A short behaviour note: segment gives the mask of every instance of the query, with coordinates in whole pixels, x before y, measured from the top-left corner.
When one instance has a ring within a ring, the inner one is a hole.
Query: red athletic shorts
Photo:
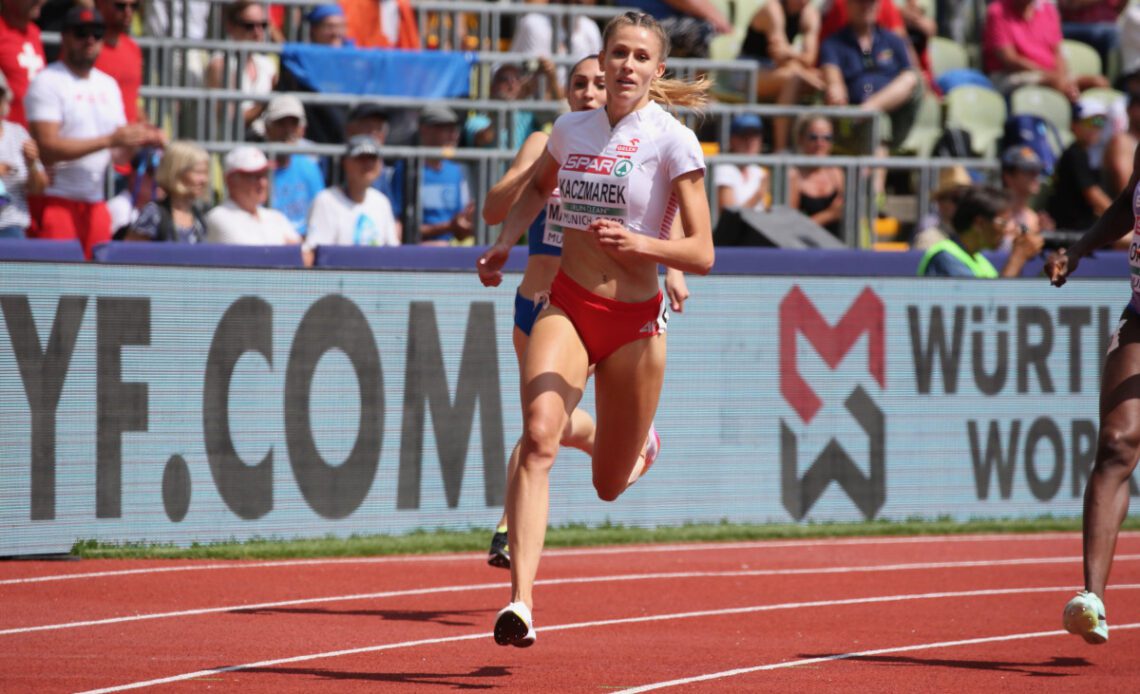
[[[28,201],[34,221],[30,235],[35,238],[64,240],[77,239],[82,245],[86,256],[90,261],[94,245],[111,240],[111,218],[105,202],[86,202],[51,196],[39,196]]]
[[[595,364],[603,360],[625,344],[665,332],[668,318],[668,305],[660,291],[650,300],[635,303],[623,302],[596,295],[580,285],[559,270],[551,285],[550,303],[565,312],[576,329],[586,348],[590,364]]]

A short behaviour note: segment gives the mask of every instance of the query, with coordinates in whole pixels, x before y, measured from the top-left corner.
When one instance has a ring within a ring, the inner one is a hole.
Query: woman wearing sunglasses
[[[832,166],[800,166],[789,169],[788,206],[798,210],[842,241],[843,235],[841,227],[845,198],[845,180],[842,169]],[[797,132],[797,144],[799,153],[809,156],[825,157],[831,154],[833,138],[833,126],[827,118],[820,116],[812,116],[800,122]]]
[[[220,52],[212,57],[207,69],[206,80],[208,88],[215,89],[239,89],[252,96],[264,96],[270,94],[275,88],[278,78],[277,62],[269,54],[249,53],[245,63],[239,69],[234,63],[239,53],[234,51],[227,55]],[[248,42],[266,42],[269,28],[268,16],[264,4],[240,0],[225,6],[224,13],[226,37],[233,41]],[[266,107],[266,101],[241,101],[239,110],[242,127],[249,128],[260,117]]]

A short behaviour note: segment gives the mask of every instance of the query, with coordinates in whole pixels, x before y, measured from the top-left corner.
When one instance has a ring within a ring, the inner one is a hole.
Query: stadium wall
[[[231,539],[411,532],[415,529],[486,527],[496,519],[505,496],[505,460],[520,431],[517,370],[510,338],[515,276],[497,290],[481,289],[472,273],[195,268],[8,263],[0,281],[0,555],[64,552],[77,540],[187,544]],[[553,471],[551,523],[670,525],[693,521],[774,522],[871,519],[1075,516],[1094,451],[1099,364],[1128,293],[1122,280],[1082,280],[1056,291],[1040,279],[1000,281],[716,275],[689,279],[693,297],[669,325],[669,368],[656,422],[663,437],[663,454],[649,476],[612,505],[595,499],[586,457],[566,450]],[[583,404],[593,411],[592,389]]]

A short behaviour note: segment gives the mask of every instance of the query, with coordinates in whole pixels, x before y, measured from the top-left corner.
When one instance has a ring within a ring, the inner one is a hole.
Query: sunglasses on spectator
[[[1106,124],[1106,117],[1102,116],[1093,116],[1088,118],[1082,119],[1082,122],[1097,128],[1103,128]]]
[[[114,5],[116,9],[122,12],[129,11],[127,10],[134,11],[138,9],[139,3],[137,2],[115,2]]]
[[[829,134],[807,133],[807,139],[812,142],[833,142],[833,135]]]
[[[71,30],[71,34],[76,38],[81,40],[85,40],[89,38],[93,38],[98,41],[103,39],[105,34],[105,27],[94,25],[77,27]]]
[[[268,21],[252,22],[248,22],[244,21],[240,23],[241,27],[247,31],[253,31],[257,29],[266,30],[268,26]]]

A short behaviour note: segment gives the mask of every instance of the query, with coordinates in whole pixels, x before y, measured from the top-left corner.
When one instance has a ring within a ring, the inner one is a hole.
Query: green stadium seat
[[[947,95],[945,102],[945,127],[959,128],[969,133],[973,150],[981,156],[992,158],[996,156],[997,141],[1002,134],[1007,113],[1005,102],[1001,95],[992,89],[970,85],[964,85],[955,89]]]
[[[1061,45],[1061,51],[1069,68],[1069,72],[1072,76],[1095,75],[1103,75],[1103,66],[1100,56],[1096,50],[1087,44],[1074,40],[1064,39]]]
[[[1010,110],[1012,114],[1026,114],[1039,116],[1050,122],[1056,127],[1061,138],[1061,150],[1074,140],[1071,130],[1072,106],[1067,97],[1058,91],[1051,88],[1038,85],[1028,85],[1016,89],[1010,96]]]
[[[970,66],[967,52],[965,48],[950,39],[938,36],[929,39],[929,49],[933,76],[936,78],[951,70],[967,68]]]
[[[939,99],[933,94],[925,92],[914,124],[903,143],[898,148],[901,153],[912,153],[921,158],[929,157],[943,130],[942,119],[942,105]]]

